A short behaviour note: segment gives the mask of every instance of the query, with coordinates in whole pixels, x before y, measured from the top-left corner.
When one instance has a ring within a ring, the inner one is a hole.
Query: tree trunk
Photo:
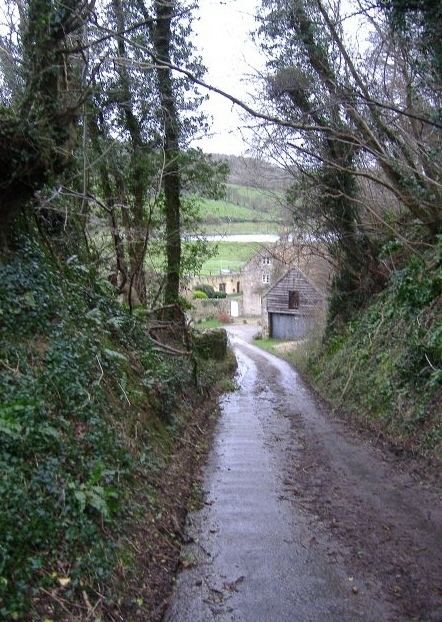
[[[115,192],[112,187],[112,180],[110,168],[107,161],[104,157],[100,142],[100,138],[104,138],[104,132],[101,132],[95,118],[91,113],[89,124],[91,138],[94,150],[98,155],[98,171],[99,179],[108,216],[112,239],[114,244],[116,265],[116,283],[120,288],[124,287],[128,279],[128,274],[124,244],[123,238],[120,232],[116,210]]]
[[[62,8],[46,0],[29,0],[27,26],[23,34],[23,64],[25,79],[25,93],[18,110],[3,108],[0,112],[0,167],[4,181],[0,190],[0,223],[3,233],[16,214],[31,200],[35,192],[50,180],[51,174],[61,174],[69,162],[75,140],[75,123],[78,110],[71,100],[67,106],[69,83],[68,78],[71,74],[69,60],[63,52],[67,36],[80,29],[94,4],[75,0]]]
[[[146,250],[146,242],[148,234],[148,225],[145,215],[145,205],[147,180],[143,164],[144,160],[143,155],[145,148],[140,123],[133,109],[133,99],[130,86],[130,77],[126,67],[123,62],[118,69],[120,80],[121,95],[118,105],[122,111],[125,122],[126,128],[130,136],[132,189],[133,199],[130,206],[130,214],[126,213],[124,224],[130,231],[128,253],[131,273],[130,282],[135,288],[141,303],[145,305],[147,301],[146,278],[144,262]],[[124,11],[121,0],[111,0],[118,31],[125,32],[125,26]],[[117,43],[119,56],[124,59],[128,58],[125,43],[123,37],[117,37]]]
[[[166,227],[167,275],[165,290],[165,305],[176,303],[179,298],[180,270],[181,258],[180,204],[181,184],[179,165],[179,137],[180,133],[178,113],[174,96],[171,69],[159,66],[157,71],[164,126],[164,136],[165,164],[163,176],[163,184],[165,195]],[[156,26],[154,32],[154,42],[157,59],[166,63],[170,63],[171,33],[171,20],[175,6],[175,0],[155,0],[155,5]]]

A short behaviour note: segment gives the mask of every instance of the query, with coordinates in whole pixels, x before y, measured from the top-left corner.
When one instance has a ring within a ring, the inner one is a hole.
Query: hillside
[[[219,154],[212,154],[212,158],[216,161],[227,161],[230,170],[229,179],[229,183],[246,187],[255,188],[262,190],[281,192],[286,189],[291,185],[293,178],[290,171],[277,167],[261,159],[249,157]]]
[[[442,458],[442,255],[439,247],[439,254],[430,271],[426,262],[414,258],[358,318],[330,337],[319,357],[310,361],[310,372],[321,390],[338,406],[344,404],[347,412],[355,415],[377,431],[382,433],[402,447]]]
[[[243,186],[228,185],[225,200],[217,200],[202,198],[197,198],[202,225],[202,229],[205,233],[213,235],[266,233],[273,234],[278,234],[286,222],[281,196],[275,193],[254,188],[250,188]]]
[[[217,154],[212,156],[215,161],[225,161],[229,167],[228,182],[226,186],[226,194],[224,200],[216,200],[199,197],[197,199],[202,222],[202,228],[205,233],[213,235],[266,233],[271,234],[277,234],[290,220],[290,215],[285,206],[285,189],[292,183],[292,178],[284,171],[265,162],[250,158],[231,156]]]
[[[72,620],[93,602],[95,615],[109,619],[158,619],[158,608],[171,584],[171,577],[177,563],[180,533],[196,467],[203,455],[214,407],[209,395],[212,387],[224,376],[223,365],[205,359],[203,377],[189,357],[173,356],[158,349],[147,336],[146,321],[132,316],[117,300],[114,289],[91,266],[86,266],[73,256],[69,262],[56,259],[41,242],[25,237],[16,242],[14,254],[3,254],[0,265],[0,456],[0,532],[2,536],[0,596],[0,621]]]

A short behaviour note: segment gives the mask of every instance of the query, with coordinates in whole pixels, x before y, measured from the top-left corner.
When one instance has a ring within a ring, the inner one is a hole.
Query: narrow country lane
[[[235,326],[228,329],[239,363],[238,390],[224,398],[214,444],[204,476],[204,507],[189,516],[183,568],[178,577],[175,593],[164,618],[166,622],[209,622],[213,620],[247,622],[326,622],[428,620],[442,620],[440,593],[442,529],[440,503],[433,491],[425,489],[384,459],[379,450],[355,437],[340,423],[325,416],[296,372],[287,364],[249,344],[252,327]]]

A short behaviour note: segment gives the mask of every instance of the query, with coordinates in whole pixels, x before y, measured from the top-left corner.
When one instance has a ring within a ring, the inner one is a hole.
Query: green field
[[[244,265],[261,246],[259,242],[208,242],[209,249],[217,248],[218,252],[216,256],[209,258],[203,265],[201,271],[201,275],[219,274],[221,270],[239,271]],[[165,268],[165,262],[164,250],[160,245],[153,244],[148,245],[146,257],[146,267],[149,271],[153,270],[161,273]],[[107,246],[109,256],[113,256],[113,250],[111,236],[104,230],[94,236],[94,241],[103,248]],[[239,227],[227,230],[227,233],[249,233]],[[269,232],[259,228],[256,232],[266,233]]]
[[[215,257],[211,257],[203,264],[200,275],[214,275],[219,274],[221,270],[239,271],[244,265],[260,247],[260,243],[214,242],[208,242],[209,249],[217,248],[218,253]],[[165,256],[152,247],[148,247],[148,251],[146,259],[146,265],[150,270],[153,269],[157,271],[163,270],[165,265]]]
[[[278,194],[250,187],[234,185],[227,185],[227,198],[223,200],[217,200],[202,198],[198,200],[200,214],[204,232],[208,234],[239,233],[278,233],[283,223],[283,212],[279,202],[280,197]]]
[[[217,243],[218,251],[218,255],[209,259],[203,266],[201,273],[203,275],[217,274],[222,270],[239,271],[252,256],[260,246],[259,243],[247,243],[225,242]],[[215,242],[210,245],[216,246]]]
[[[230,221],[259,221],[272,220],[272,215],[246,207],[240,206],[225,200],[216,200],[203,198],[199,200],[200,211],[201,219],[205,222],[222,220],[227,222]]]
[[[247,186],[242,186],[234,184],[228,184],[227,187],[228,191],[231,189],[235,193],[236,193],[246,201],[251,202],[256,199],[264,201],[270,206],[274,205],[277,201],[282,199],[283,194],[280,192],[260,189]]]

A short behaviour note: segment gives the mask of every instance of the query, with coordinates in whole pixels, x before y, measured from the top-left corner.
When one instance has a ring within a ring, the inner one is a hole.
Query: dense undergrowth
[[[304,362],[303,368],[324,396],[354,420],[358,420],[384,434],[388,439],[401,446],[420,453],[441,457],[442,441],[442,239],[435,252],[426,258],[413,257],[403,268],[394,273],[387,288],[351,321],[328,334],[325,340]],[[299,351],[292,354],[298,363],[303,361]]]
[[[47,597],[64,607],[81,595],[84,599],[92,591],[103,593],[103,588],[118,564],[120,570],[132,560],[119,543],[119,536],[125,524],[146,512],[145,504],[155,504],[155,490],[149,487],[150,476],[165,467],[173,443],[186,421],[197,396],[190,361],[165,356],[153,350],[141,321],[130,316],[117,302],[108,285],[93,269],[84,267],[74,256],[61,267],[49,257],[38,243],[25,239],[14,254],[3,259],[0,265],[0,595],[0,620],[50,620]],[[205,362],[203,382],[210,388],[220,375],[211,362]]]

